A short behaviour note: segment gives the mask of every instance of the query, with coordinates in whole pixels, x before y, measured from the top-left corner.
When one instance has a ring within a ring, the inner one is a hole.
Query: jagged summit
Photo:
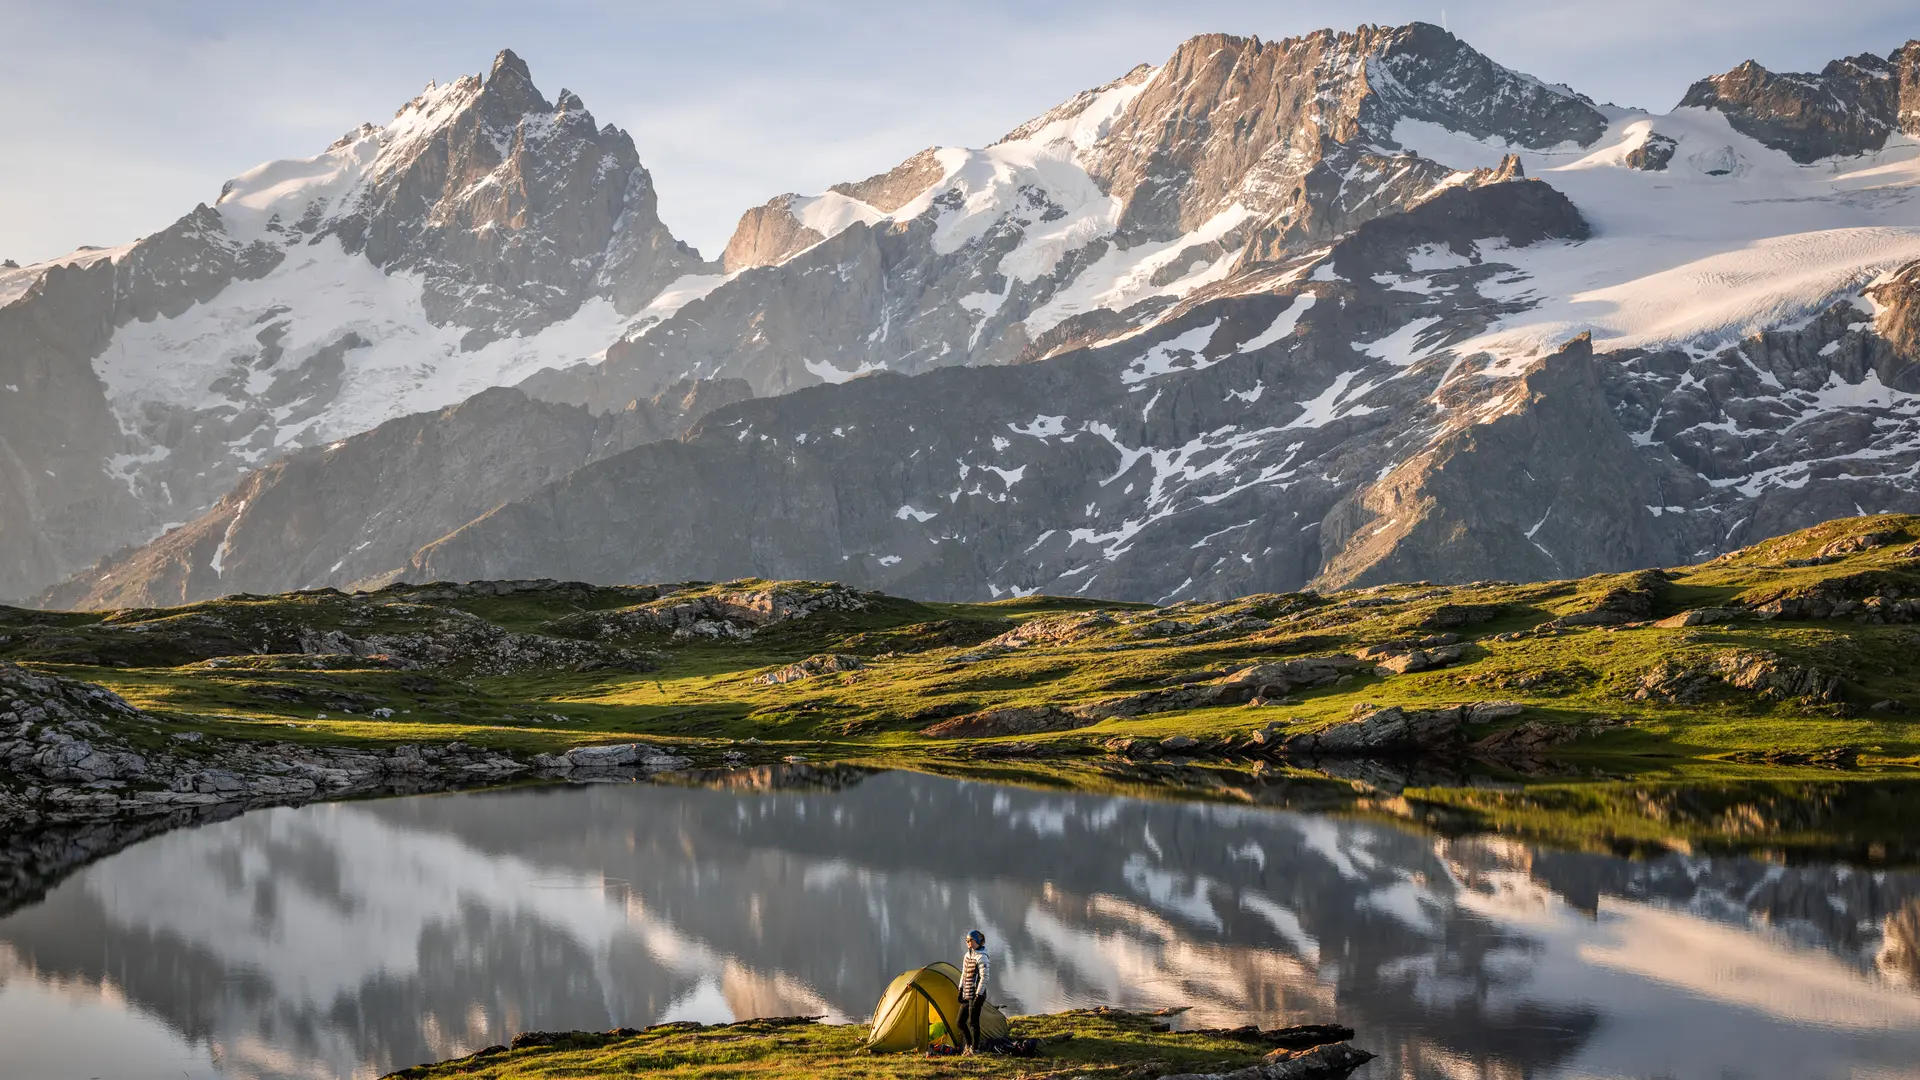
[[[582,100],[567,90],[551,103],[539,92],[523,59],[502,49],[486,77],[470,76],[430,88],[400,108],[386,127],[362,126],[314,159],[266,163],[227,183],[217,205],[235,235],[293,245],[333,236],[349,254],[363,254],[378,267],[421,273],[429,318],[469,328],[463,342],[469,349],[506,335],[529,333],[570,315],[597,293],[624,310],[637,309],[677,275],[704,268],[697,252],[672,239],[657,217],[655,195],[629,135],[611,126],[599,128]]]
[[[1726,73],[1695,82],[1681,101],[1681,106],[1720,111],[1736,130],[1803,163],[1835,156],[1851,156],[1882,149],[1897,134],[1920,135],[1920,40],[1913,40],[1883,57],[1868,53],[1829,62],[1819,73],[1774,73],[1750,59]]]
[[[521,83],[530,88],[532,84],[531,74],[525,61],[510,48],[503,48],[497,53],[486,80],[491,84],[501,78],[503,74],[517,78]]]
[[[1510,143],[1518,149],[1585,147],[1604,135],[1608,122],[1587,99],[1504,68],[1437,26],[1415,25],[1321,32],[1273,42],[1221,33],[1184,41],[1160,66],[1140,65],[1043,113],[985,148],[933,146],[884,173],[809,195],[786,193],[744,214],[722,257],[727,278],[707,278],[683,310],[631,328],[602,363],[540,374],[524,385],[535,394],[607,409],[685,374],[746,378],[762,394],[883,369],[911,373],[936,367],[1033,359],[1134,331],[1174,303],[1262,266],[1281,265],[1323,247],[1370,218],[1406,209],[1450,185],[1506,181],[1517,172],[1457,167],[1409,151],[1402,139],[1432,136]],[[768,289],[791,287],[810,297],[804,305],[764,307]]]

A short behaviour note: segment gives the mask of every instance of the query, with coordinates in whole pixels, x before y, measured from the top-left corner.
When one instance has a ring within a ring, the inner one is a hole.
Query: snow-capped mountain
[[[1159,600],[1383,580],[1559,576],[1686,561],[1840,513],[1920,507],[1920,377],[1911,370],[1920,336],[1920,45],[1832,64],[1820,75],[1772,75],[1752,63],[1697,85],[1665,115],[1607,106],[1501,67],[1437,27],[1418,24],[1267,42],[1211,34],[1071,100],[983,149],[932,148],[875,177],[749,210],[717,266],[662,240],[653,293],[608,293],[599,269],[569,317],[481,288],[494,334],[462,356],[516,348],[521,361],[488,369],[535,397],[607,413],[686,377],[742,379],[762,396],[705,415],[683,439],[633,445],[524,492],[375,575],[364,562],[322,572],[355,544],[391,539],[288,526],[238,489],[207,519],[60,590],[65,603],[130,603],[406,577],[562,576],[611,581],[757,574],[838,578],[928,597],[995,596],[1038,589]],[[260,266],[279,236],[236,209],[220,231],[235,266]],[[599,304],[611,310],[599,345],[572,353],[532,343],[585,331]],[[389,278],[496,256],[454,246]],[[345,165],[327,168],[314,191],[372,191]],[[347,249],[353,226],[300,233]],[[274,190],[267,176],[233,191]]]
[[[725,277],[704,279],[701,296],[661,322],[635,328],[597,364],[535,376],[526,387],[538,395],[610,407],[683,375],[744,377],[763,395],[886,369],[909,374],[944,366],[1019,362],[1140,326],[1193,291],[1328,243],[1366,220],[1413,205],[1442,185],[1485,181],[1400,151],[1394,126],[1410,119],[1531,149],[1595,139],[1607,128],[1604,116],[1584,98],[1499,67],[1436,27],[1416,25],[1268,42],[1213,34],[1191,39],[1160,67],[1140,66],[1114,82],[1079,95],[981,150],[940,147],[921,152],[888,172],[811,196],[783,195],[744,216],[724,255]]]
[[[546,366],[596,355],[671,281],[709,267],[660,223],[650,178],[626,133],[597,124],[576,95],[546,101],[516,55],[502,51],[489,74],[429,87],[383,127],[362,124],[314,158],[268,163],[228,182],[213,207],[201,206],[165,231],[124,247],[7,271],[0,284],[0,461],[0,595],[20,595],[80,569],[102,554],[201,514],[244,473],[296,448],[330,443],[401,415],[442,408]]]

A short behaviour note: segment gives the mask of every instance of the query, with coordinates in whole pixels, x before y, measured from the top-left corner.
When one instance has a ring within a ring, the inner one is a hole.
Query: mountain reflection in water
[[[1091,1005],[1193,1005],[1192,1025],[1342,1021],[1380,1056],[1360,1077],[1658,1076],[1901,1077],[1920,1059],[1920,992],[1909,982],[1920,915],[1920,875],[1682,855],[1642,861],[1537,850],[1500,838],[1444,839],[1371,821],[1251,808],[1015,789],[889,772],[834,791],[722,790],[646,784],[537,788],[277,809],[149,840],[82,871],[0,923],[0,1074],[11,1077],[361,1077],[469,1051],[528,1029],[582,1028],[801,1013],[863,1019],[886,981],[901,969],[951,954],[964,928],[980,926],[997,948],[997,996],[1023,1012]]]

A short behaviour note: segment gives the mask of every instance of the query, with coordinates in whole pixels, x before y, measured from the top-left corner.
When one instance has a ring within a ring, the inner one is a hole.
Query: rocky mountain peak
[[[504,128],[516,127],[525,116],[554,112],[554,106],[546,100],[535,85],[527,64],[509,49],[503,49],[496,57],[475,101],[490,121]]]
[[[496,55],[487,77],[487,82],[491,87],[502,79],[515,80],[528,87],[532,86],[531,74],[526,62],[510,48],[503,48]]]
[[[1401,27],[1363,26],[1351,32],[1325,30],[1277,41],[1220,33],[1200,34],[1181,43],[1163,65],[1140,64],[1116,80],[1085,91],[1023,124],[984,150],[929,148],[886,173],[830,188],[826,196],[783,195],[744,214],[723,258],[728,272],[779,263],[853,224],[912,211],[936,219],[963,205],[970,217],[1005,200],[1014,218],[1070,219],[1077,194],[1036,173],[1006,182],[1012,197],[989,201],[983,191],[1037,155],[1083,169],[1100,193],[1120,202],[1113,242],[1123,248],[1175,239],[1225,215],[1269,219],[1274,234],[1321,238],[1347,216],[1330,210],[1346,175],[1403,150],[1396,133],[1404,121],[1424,122],[1480,140],[1497,139],[1525,149],[1592,143],[1606,131],[1607,120],[1587,98],[1503,67],[1440,27],[1415,22]],[[980,181],[970,176],[970,162],[994,162]],[[1309,215],[1321,224],[1296,228]],[[1354,207],[1369,201],[1355,193]]]
[[[469,327],[468,347],[535,331],[571,315],[594,295],[609,297],[624,311],[643,305],[670,279],[704,266],[697,253],[672,238],[658,218],[653,187],[628,134],[610,126],[599,129],[583,100],[566,90],[552,103],[539,90],[524,59],[503,49],[487,74],[429,87],[382,128],[364,125],[314,160],[266,164],[229,183],[219,205],[240,233],[272,234],[287,246],[328,237],[386,270],[420,274],[426,313],[436,323]],[[306,181],[288,185],[289,173]]]
[[[1203,35],[1184,42],[1086,156],[1087,168],[1106,190],[1128,202],[1122,234],[1157,239],[1192,229],[1234,204],[1265,215],[1298,205],[1316,168],[1348,169],[1361,154],[1398,152],[1403,121],[1422,122],[1478,139],[1496,139],[1530,149],[1595,142],[1606,130],[1606,119],[1587,99],[1499,65],[1438,26],[1415,23],[1399,27],[1363,26],[1352,32],[1323,31],[1273,42],[1222,34]]]
[[[1503,67],[1439,26],[1418,22],[1379,32],[1367,71],[1372,96],[1362,107],[1361,126],[1375,136],[1393,139],[1392,127],[1402,120],[1425,121],[1479,139],[1495,139],[1537,151],[1566,143],[1588,146],[1605,134],[1607,120],[1587,97]]]
[[[1920,41],[1910,41],[1884,58],[1869,53],[1833,61],[1817,73],[1775,73],[1751,59],[1723,74],[1700,80],[1691,86],[1679,105],[1721,112],[1734,129],[1804,164],[1831,156],[1849,156],[1880,150],[1894,133],[1920,134]]]

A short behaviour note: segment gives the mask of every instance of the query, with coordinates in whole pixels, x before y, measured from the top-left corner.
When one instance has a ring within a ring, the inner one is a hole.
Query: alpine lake
[[[1898,837],[1920,803],[1920,783],[1905,780],[1749,781],[1500,794],[1507,828],[1466,828],[1391,800],[1315,800],[1284,784],[1228,797],[1178,786],[1099,791],[835,766],[779,765],[614,783],[558,783],[263,809],[151,837],[8,899],[0,927],[0,1055],[7,1080],[363,1079],[503,1042],[516,1033],[804,1014],[861,1021],[897,972],[956,954],[964,930],[982,928],[996,953],[991,997],[1013,1014],[1091,1006],[1186,1007],[1172,1022],[1197,1027],[1343,1022],[1376,1057],[1356,1077],[1890,1078],[1920,1075],[1920,863]],[[1577,842],[1578,820],[1623,805],[1644,821],[1712,823],[1716,841]],[[1513,827],[1531,818],[1575,822],[1565,829]]]

